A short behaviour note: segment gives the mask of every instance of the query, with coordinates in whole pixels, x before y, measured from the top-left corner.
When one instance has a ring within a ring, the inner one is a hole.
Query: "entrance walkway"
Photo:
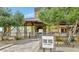
[[[0,50],[0,52],[35,52],[39,50],[39,41],[38,40],[30,39],[23,39],[25,40],[20,40],[16,42],[12,43],[10,43],[7,45],[5,45],[1,47],[0,48],[7,46],[8,46],[10,47],[8,47],[1,49]],[[12,45],[10,46],[8,45]]]
[[[42,52],[44,51],[40,48],[40,44],[39,40],[33,39],[24,39],[24,40],[10,41],[2,41],[0,44],[0,52]],[[55,53],[56,52],[79,52],[79,45],[77,45],[73,48],[74,47],[63,47],[65,46],[60,47],[56,47]],[[49,50],[46,50],[46,52],[49,52]],[[6,48],[6,46],[7,46],[7,47]],[[4,49],[4,47],[5,47],[5,48]],[[1,50],[1,48],[2,48],[2,49]]]
[[[74,47],[58,47],[57,46],[56,51],[68,52],[79,52],[79,48],[74,48],[76,47],[72,48]]]
[[[55,52],[79,52],[79,48],[75,48],[69,47],[56,47]],[[39,49],[39,52],[43,52],[43,49]],[[46,52],[50,52],[50,50],[48,49],[46,49]]]

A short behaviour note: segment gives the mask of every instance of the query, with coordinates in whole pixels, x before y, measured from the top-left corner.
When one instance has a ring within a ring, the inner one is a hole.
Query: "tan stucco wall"
[[[49,30],[49,26],[46,26],[46,31],[47,33],[50,32],[58,32],[59,30],[57,26],[52,25],[51,27],[50,25],[50,31]]]

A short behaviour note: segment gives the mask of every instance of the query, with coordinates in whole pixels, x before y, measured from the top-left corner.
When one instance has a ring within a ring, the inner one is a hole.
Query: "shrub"
[[[15,39],[17,40],[21,40],[23,38],[21,37],[16,36]]]
[[[56,40],[58,42],[62,41],[63,40],[59,37],[57,37]]]
[[[75,40],[73,36],[70,37],[70,42],[75,42]]]

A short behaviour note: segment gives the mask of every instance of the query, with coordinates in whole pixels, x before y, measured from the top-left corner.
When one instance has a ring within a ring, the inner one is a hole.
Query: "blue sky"
[[[8,7],[12,10],[10,11],[14,14],[16,11],[20,11],[23,15],[24,13],[24,17],[27,18],[33,18],[35,16],[34,7]]]

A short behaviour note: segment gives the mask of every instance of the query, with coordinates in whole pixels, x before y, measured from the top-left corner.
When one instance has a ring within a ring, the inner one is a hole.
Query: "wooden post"
[[[32,33],[31,32],[32,35],[31,35],[33,39],[33,32],[34,27],[33,26],[34,26],[32,22],[31,21],[32,24],[32,29],[31,27]]]
[[[43,52],[45,52],[45,48],[43,48]]]
[[[50,48],[50,52],[52,52],[52,48]]]
[[[29,39],[30,37],[30,31],[29,33]]]

